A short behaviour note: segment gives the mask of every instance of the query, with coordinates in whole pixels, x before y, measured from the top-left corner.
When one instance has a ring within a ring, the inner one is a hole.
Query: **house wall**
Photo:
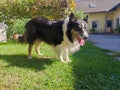
[[[92,21],[98,21],[99,23],[98,22],[99,26],[96,30],[98,32],[110,32],[111,30],[111,28],[106,26],[106,20],[112,20],[112,26],[113,32],[116,27],[116,18],[119,18],[119,23],[120,21],[120,7],[119,7],[113,11],[108,12],[104,12],[90,13],[89,16],[89,20],[88,24],[89,28],[88,26],[89,30],[92,28]]]
[[[105,13],[90,13],[89,16],[89,23],[88,24],[89,28],[88,26],[89,30],[92,28],[92,21],[98,21],[99,26],[98,27],[96,30],[98,32],[104,32],[105,30]]]

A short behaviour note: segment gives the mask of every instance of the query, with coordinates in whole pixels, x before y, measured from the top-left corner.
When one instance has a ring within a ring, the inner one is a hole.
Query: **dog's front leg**
[[[61,62],[65,62],[63,58],[63,53],[61,53],[63,52],[59,53],[59,55],[58,55],[60,59]]]
[[[64,49],[60,47],[62,46],[59,45],[55,47],[54,46],[55,55],[56,53],[61,62],[65,62],[64,57],[63,59],[63,54],[64,54],[62,49]]]
[[[66,48],[65,47],[64,52],[63,56],[64,54],[64,58],[66,62],[66,63],[71,62],[71,61],[68,56],[69,53],[68,48]]]

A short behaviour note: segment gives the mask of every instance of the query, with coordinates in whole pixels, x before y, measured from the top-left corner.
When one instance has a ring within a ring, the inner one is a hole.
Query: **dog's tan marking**
[[[35,48],[35,50],[38,55],[43,55],[41,54],[39,48],[40,50],[40,44],[43,42],[39,39],[38,39],[34,42]]]
[[[40,50],[40,45],[42,42],[42,40],[38,39],[36,39],[33,44],[31,44],[29,44],[28,53],[28,58],[31,59],[32,58],[31,53],[32,55],[32,51],[33,45],[35,46],[35,50],[38,55],[43,55],[41,54],[39,48]]]
[[[72,37],[74,41],[77,41],[77,38],[79,34],[73,29],[71,31]]]

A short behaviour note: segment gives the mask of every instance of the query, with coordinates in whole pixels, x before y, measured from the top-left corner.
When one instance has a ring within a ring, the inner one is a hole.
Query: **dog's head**
[[[87,16],[82,20],[77,20],[77,19],[73,13],[71,13],[71,16],[70,14],[69,19],[68,28],[72,37],[71,36],[71,40],[72,42],[77,41],[79,42],[82,47],[85,43],[85,40],[89,39],[88,38],[87,25],[88,20],[88,16]],[[69,34],[68,33],[68,35],[69,35]]]

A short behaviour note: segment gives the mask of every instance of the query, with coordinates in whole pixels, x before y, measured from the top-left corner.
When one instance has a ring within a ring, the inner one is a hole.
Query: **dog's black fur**
[[[39,39],[47,43],[55,46],[59,44],[61,44],[61,43],[63,39],[63,35],[62,26],[64,22],[63,20],[55,21],[50,21],[44,18],[35,18],[31,20],[26,24],[25,29],[26,27],[27,37],[27,42],[31,44],[33,44],[33,43],[36,39],[41,38]]]

